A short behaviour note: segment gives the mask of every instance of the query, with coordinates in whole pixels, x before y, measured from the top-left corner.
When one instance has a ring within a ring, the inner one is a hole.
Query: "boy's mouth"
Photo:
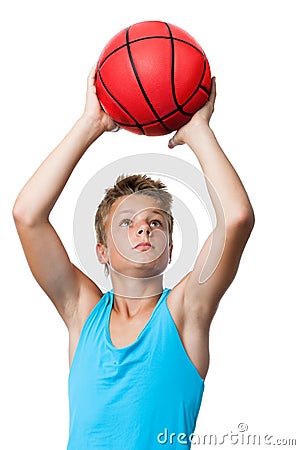
[[[135,249],[141,251],[145,251],[150,249],[151,247],[151,246],[150,242],[146,241],[142,242],[141,242],[137,244],[134,248]]]

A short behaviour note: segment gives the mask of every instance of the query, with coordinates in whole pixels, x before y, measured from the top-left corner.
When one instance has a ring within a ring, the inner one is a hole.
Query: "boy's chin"
[[[114,272],[121,276],[123,275],[124,277],[136,279],[136,278],[141,279],[149,279],[155,277],[161,276],[166,269],[168,264],[157,264],[149,262],[148,263],[134,262],[128,264],[128,261],[125,267],[120,266],[113,269],[113,273]]]

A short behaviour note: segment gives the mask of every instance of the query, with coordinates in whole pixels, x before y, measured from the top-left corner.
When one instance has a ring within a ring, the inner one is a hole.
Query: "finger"
[[[116,124],[114,128],[109,131],[113,132],[118,132],[121,128],[121,127],[117,125]]]

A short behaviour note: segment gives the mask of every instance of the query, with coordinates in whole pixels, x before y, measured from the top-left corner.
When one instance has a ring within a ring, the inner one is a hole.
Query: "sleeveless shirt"
[[[111,341],[109,324],[114,297],[113,290],[107,292],[96,305],[84,323],[70,369],[68,382],[70,419],[69,426],[69,438],[67,450],[128,450],[189,449],[191,445],[190,436],[194,431],[204,389],[204,381],[187,354],[166,301],[170,289],[165,288],[153,310],[149,320],[135,341],[126,347],[116,348]]]

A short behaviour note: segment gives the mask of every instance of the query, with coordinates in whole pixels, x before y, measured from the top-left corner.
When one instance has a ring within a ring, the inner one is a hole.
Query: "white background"
[[[68,411],[67,388],[68,366],[68,337],[66,328],[51,303],[30,274],[13,224],[11,209],[18,192],[39,164],[64,136],[81,113],[84,105],[86,78],[106,42],[118,31],[133,23],[145,20],[163,20],[180,26],[196,38],[205,51],[217,80],[218,94],[215,111],[211,124],[226,154],[244,183],[255,211],[256,224],[243,256],[237,277],[225,295],[211,329],[211,363],[196,432],[217,434],[236,433],[240,422],[248,424],[250,434],[272,435],[282,438],[300,438],[297,434],[299,403],[299,288],[299,171],[297,160],[299,149],[299,36],[298,1],[226,0],[196,1],[119,1],[109,2],[57,0],[46,2],[18,0],[6,3],[1,12],[1,183],[1,323],[0,334],[1,356],[1,418],[0,447],[4,449],[65,450],[68,436]],[[160,153],[170,154],[167,144],[169,137],[147,138],[124,132],[103,136],[86,154],[76,169],[51,218],[72,258],[76,262],[72,236],[73,216],[77,199],[84,186],[97,170],[118,158],[140,152],[157,152],[158,162]],[[196,159],[187,147],[173,149],[171,154],[197,165]],[[229,444],[222,448],[234,448]]]

